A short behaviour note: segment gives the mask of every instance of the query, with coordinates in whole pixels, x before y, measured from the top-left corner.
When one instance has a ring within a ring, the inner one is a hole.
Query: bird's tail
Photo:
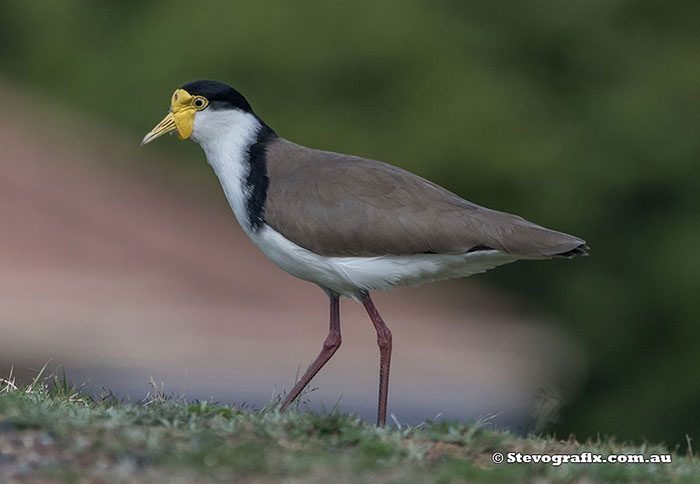
[[[589,255],[587,251],[590,248],[584,243],[573,249],[554,255],[554,257],[565,258],[570,259],[576,256],[587,256]]]

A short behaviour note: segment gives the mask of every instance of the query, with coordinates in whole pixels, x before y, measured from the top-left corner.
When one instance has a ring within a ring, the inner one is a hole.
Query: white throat
[[[196,112],[191,138],[203,148],[208,162],[213,168],[220,181],[226,197],[237,219],[244,230],[250,235],[252,230],[249,224],[246,205],[250,194],[250,189],[245,182],[250,169],[248,162],[248,151],[251,145],[256,142],[258,132],[262,125],[260,121],[252,114],[237,109],[207,110]]]

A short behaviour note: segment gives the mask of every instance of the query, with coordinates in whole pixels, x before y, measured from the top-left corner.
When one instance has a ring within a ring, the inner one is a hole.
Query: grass
[[[602,439],[587,443],[536,436],[523,438],[504,431],[489,430],[484,423],[428,422],[417,427],[377,428],[350,415],[333,412],[323,415],[293,411],[280,413],[276,404],[259,410],[203,402],[187,402],[169,397],[154,385],[154,392],[140,404],[126,403],[108,393],[97,399],[68,384],[65,375],[44,377],[43,369],[29,385],[19,386],[10,378],[0,380],[0,483],[5,478],[14,482],[222,482],[255,483],[279,482],[302,483],[353,483],[386,482],[404,483],[513,482],[700,482],[700,468],[693,458],[672,453],[672,464],[493,464],[493,452],[549,453],[650,454],[669,453],[667,449],[646,444],[638,446]]]

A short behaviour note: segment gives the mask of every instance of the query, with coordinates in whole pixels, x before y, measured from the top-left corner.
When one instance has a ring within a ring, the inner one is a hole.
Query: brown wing
[[[265,222],[294,243],[318,254],[329,256],[353,256],[404,255],[428,253],[461,253],[489,248],[525,257],[546,257],[577,251],[585,242],[575,237],[547,229],[510,214],[487,209],[467,201],[431,182],[404,170],[378,161],[306,148],[280,138],[269,142],[266,153],[268,177],[270,181],[264,211]]]

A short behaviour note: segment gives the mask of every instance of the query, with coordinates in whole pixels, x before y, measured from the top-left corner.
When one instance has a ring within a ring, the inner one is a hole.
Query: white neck
[[[221,184],[227,199],[237,219],[244,230],[250,234],[251,229],[248,220],[246,202],[251,193],[245,181],[249,171],[248,158],[248,149],[256,140],[257,135],[262,123],[253,115],[237,109],[225,110],[205,110],[197,112],[195,116],[191,138],[203,148],[208,162],[213,168]]]

